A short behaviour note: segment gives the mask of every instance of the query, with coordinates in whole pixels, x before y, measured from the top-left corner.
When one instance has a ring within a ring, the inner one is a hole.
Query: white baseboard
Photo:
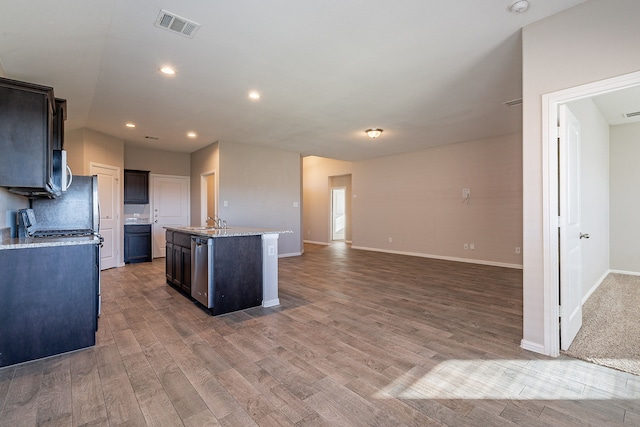
[[[467,263],[478,264],[484,265],[517,269],[523,269],[523,266],[519,264],[515,264],[496,262],[483,260],[460,258],[419,253],[403,251],[385,250],[377,248],[373,248],[357,246],[352,246],[352,249],[364,250],[378,252],[388,253],[420,257]]]
[[[271,307],[280,305],[280,303],[279,298],[276,299],[275,299],[264,301],[264,299],[262,305],[264,308]]]
[[[324,245],[327,246],[331,244],[327,242],[322,242],[306,240],[303,240],[303,243],[314,244],[320,245]]]
[[[582,300],[582,301],[583,306],[588,299],[598,288],[606,278],[606,277],[613,271],[609,270],[603,274],[600,278],[585,295]]]
[[[548,355],[543,345],[526,340],[522,339],[520,347],[526,350],[545,355]]]
[[[611,270],[608,272],[613,273],[626,275],[639,276],[640,276],[640,272],[629,271],[619,270]]]
[[[301,252],[296,252],[292,253],[280,254],[279,253],[278,258],[284,258],[288,257],[301,256],[303,252],[303,251]]]

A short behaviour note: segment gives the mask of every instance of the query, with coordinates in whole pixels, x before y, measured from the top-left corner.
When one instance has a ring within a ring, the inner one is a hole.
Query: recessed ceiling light
[[[134,128],[137,126],[133,123],[126,123],[125,126],[129,128]]]
[[[261,98],[261,94],[256,91],[250,91],[248,95],[250,99],[257,100]]]
[[[164,66],[159,69],[160,71],[161,72],[166,75],[175,75],[176,73],[175,69],[169,66]]]
[[[196,138],[197,136],[197,134],[195,132],[191,131],[186,133],[189,138]]]

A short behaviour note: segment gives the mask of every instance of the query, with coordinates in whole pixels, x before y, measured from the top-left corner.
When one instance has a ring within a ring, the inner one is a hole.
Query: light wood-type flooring
[[[0,370],[0,425],[5,426],[331,426],[579,426],[640,425],[640,377],[565,357],[552,359],[522,350],[518,345],[522,336],[522,271],[510,269],[355,250],[342,243],[330,246],[306,245],[304,256],[280,259],[280,306],[267,309],[259,307],[213,318],[165,283],[163,259],[102,272],[103,309],[96,347]]]

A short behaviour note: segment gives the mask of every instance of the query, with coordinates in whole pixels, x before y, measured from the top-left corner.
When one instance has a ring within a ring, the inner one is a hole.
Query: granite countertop
[[[258,228],[240,227],[217,228],[203,227],[171,226],[166,226],[165,229],[185,233],[192,235],[215,238],[220,237],[232,237],[251,236],[269,234],[287,234],[294,232],[290,230],[279,230]]]
[[[40,237],[36,238],[30,237],[17,238],[3,237],[0,241],[0,250],[43,247],[62,246],[77,245],[92,244],[99,244],[100,242],[99,238],[94,236],[86,236],[82,237]]]

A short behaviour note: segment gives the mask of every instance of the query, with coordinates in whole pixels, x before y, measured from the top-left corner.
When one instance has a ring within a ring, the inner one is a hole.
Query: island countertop
[[[224,237],[235,237],[250,236],[270,234],[288,234],[294,232],[290,230],[280,230],[261,228],[238,227],[220,228],[197,226],[165,226],[164,228],[171,231],[179,232],[198,236],[215,238]]]

